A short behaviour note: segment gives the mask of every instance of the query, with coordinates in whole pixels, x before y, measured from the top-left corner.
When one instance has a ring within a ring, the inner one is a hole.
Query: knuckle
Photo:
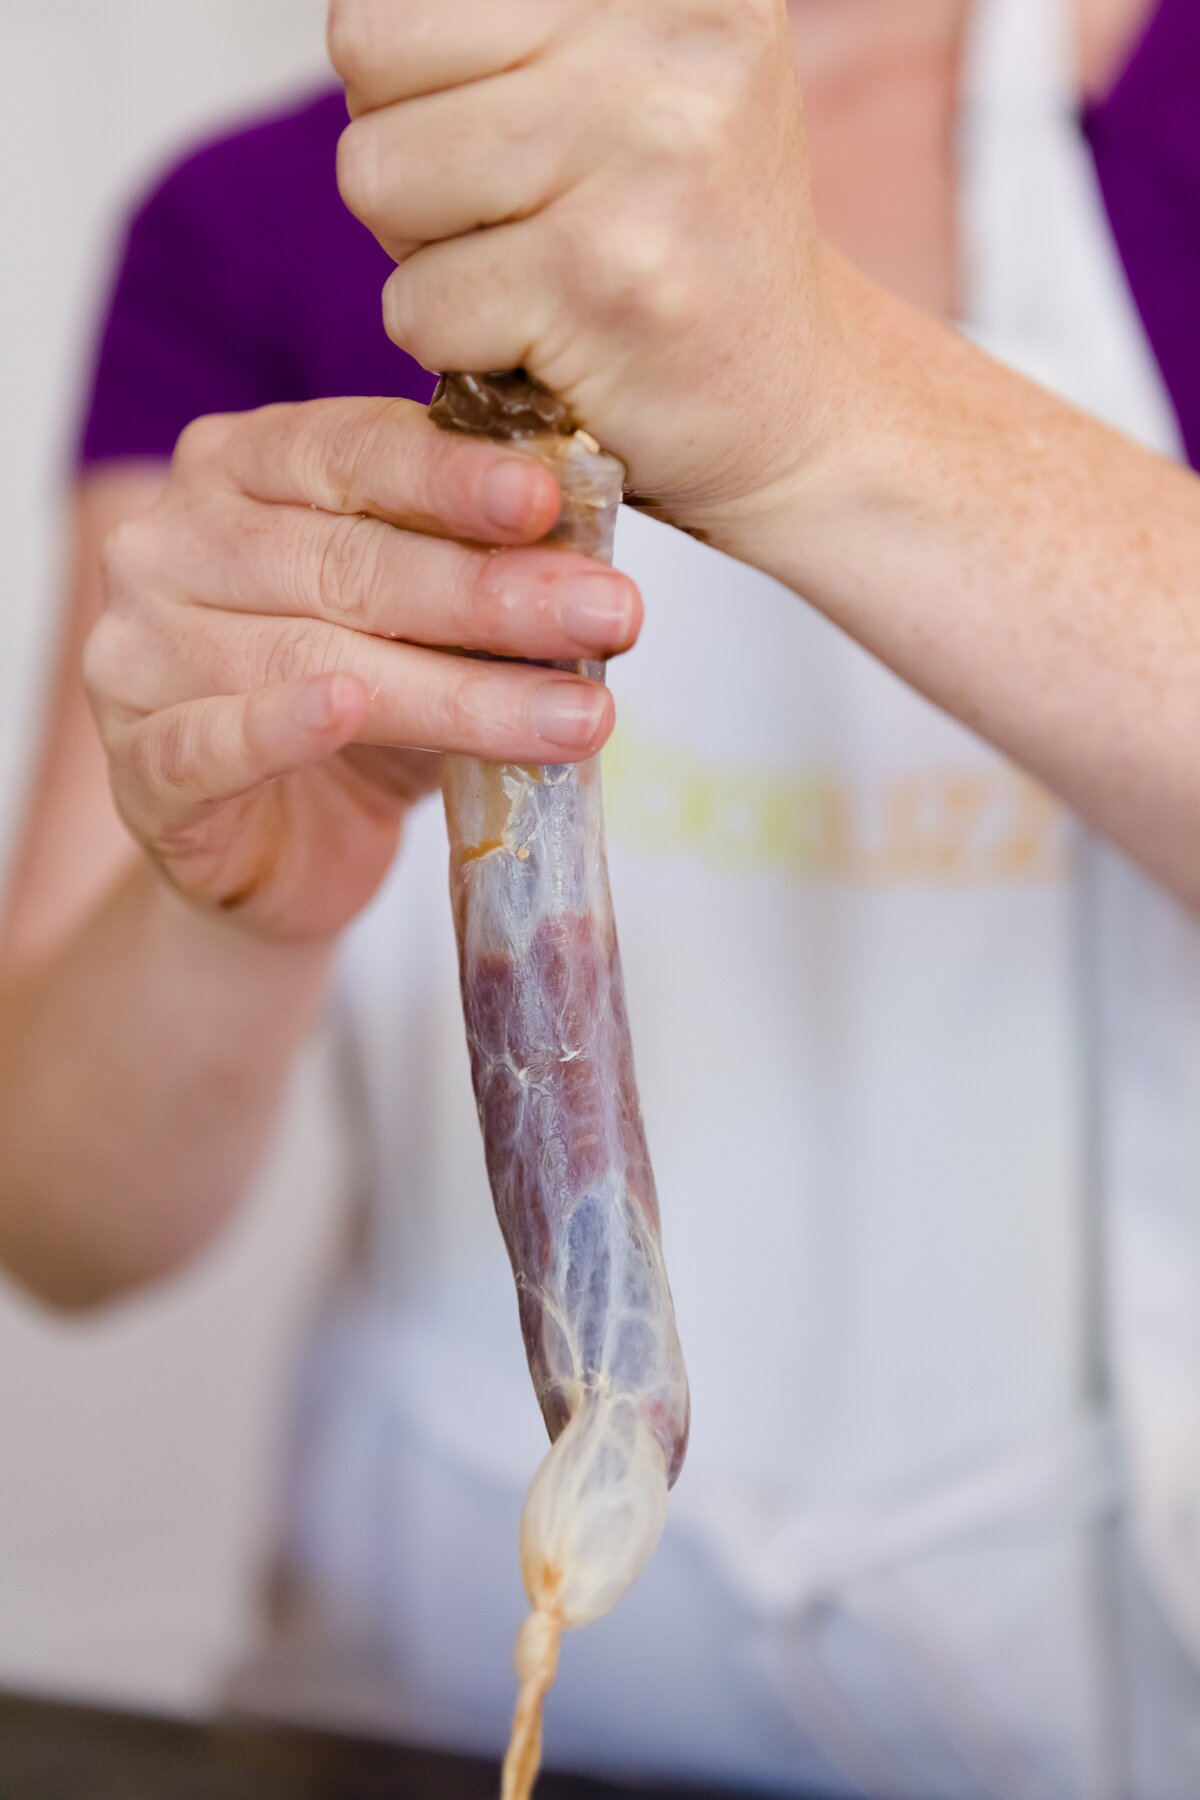
[[[383,292],[383,322],[385,331],[390,340],[421,362],[425,362],[420,324],[419,308],[415,304],[413,265],[411,261],[396,269],[386,282]]]
[[[473,553],[459,577],[464,647],[539,656],[556,654],[564,635],[561,625],[559,590],[563,572],[560,564],[552,557],[528,559],[523,554]]]
[[[115,526],[102,541],[98,555],[101,591],[109,631],[116,635],[118,621],[130,639],[129,655],[136,654],[138,639],[151,630],[156,610],[175,590],[182,529],[180,514],[169,518],[156,508]]]
[[[371,67],[371,54],[375,36],[374,21],[376,9],[371,0],[330,0],[327,22],[327,46],[330,59],[335,69],[345,82],[353,85]]]
[[[224,458],[235,423],[236,415],[215,414],[203,416],[192,421],[184,428],[177,441],[173,459],[173,466],[183,474],[207,469]]]
[[[144,838],[161,812],[161,802],[168,796],[184,794],[191,798],[197,797],[197,749],[190,709],[182,708],[159,715],[121,735],[114,761],[114,787],[124,819],[137,836]]]
[[[445,744],[475,744],[483,735],[490,716],[493,684],[485,667],[465,662],[446,687],[438,721]]]
[[[594,295],[596,280],[606,280],[606,257],[610,238],[615,237],[611,215],[582,207],[564,205],[555,209],[549,216],[551,259],[556,270],[571,278],[584,294]]]
[[[708,164],[722,155],[727,148],[731,109],[719,95],[679,84],[662,83],[651,88],[641,99],[636,117],[636,129],[642,150],[656,159],[678,164]]]
[[[359,459],[355,472],[365,475],[377,465],[390,471],[394,471],[404,452],[403,433],[410,427],[416,412],[421,412],[411,401],[395,398],[376,403],[360,420]]]
[[[530,609],[507,574],[503,558],[491,554],[471,558],[461,578],[461,617],[460,634],[463,648],[503,648],[516,640],[517,629]]]
[[[322,616],[335,622],[360,628],[370,619],[378,581],[378,553],[375,534],[368,522],[358,515],[347,515],[325,525],[318,551],[313,585],[317,606]]]
[[[384,288],[382,310],[384,330],[391,341],[427,369],[475,367],[471,360],[462,360],[462,346],[478,331],[487,303],[477,293],[484,284],[473,278],[474,271],[457,258],[449,271],[439,264],[439,246],[415,250],[393,273]]]
[[[129,519],[119,523],[108,532],[100,545],[99,560],[102,589],[107,603],[111,604],[115,596],[123,590],[144,564],[143,547],[146,534],[146,525],[144,519]]]
[[[138,739],[144,745],[142,771],[146,786],[152,791],[171,794],[189,793],[194,788],[197,764],[195,734],[189,709],[181,709],[161,715],[153,732],[144,734]]]
[[[781,68],[795,66],[786,0],[695,0],[698,8],[695,21],[705,85],[712,94],[742,105],[741,117],[745,119],[745,106],[765,75],[777,77]]]
[[[376,121],[371,115],[351,122],[343,132],[337,146],[337,178],[339,191],[346,206],[361,220],[370,221],[378,215],[382,193],[382,170]]]
[[[756,52],[775,47],[780,42],[786,22],[785,12],[778,0],[722,0],[722,20],[728,42],[749,52]]]
[[[689,279],[687,271],[674,263],[663,276],[651,284],[640,288],[637,297],[640,315],[649,327],[661,337],[668,333],[677,334],[687,330],[707,311],[711,303],[698,284]]]
[[[218,416],[218,423],[226,429],[225,451],[232,445],[235,428],[248,449],[252,450],[258,445],[269,445],[277,451],[292,444],[304,431],[311,413],[326,403],[318,400],[302,401],[276,401],[252,408],[240,414]]]
[[[311,619],[297,619],[272,627],[262,658],[262,682],[266,686],[287,685],[327,671],[336,664],[336,657],[331,654],[331,635],[328,627]]]
[[[391,413],[391,403],[365,405],[334,405],[324,412],[309,442],[308,454],[311,458],[311,468],[305,474],[306,486],[316,494],[325,496],[333,511],[344,511],[351,507],[362,476],[379,444],[385,421]]]
[[[559,218],[555,256],[566,268],[572,290],[586,297],[589,310],[599,322],[652,331],[659,338],[690,323],[712,303],[696,273],[693,251],[677,224],[670,223],[666,210],[661,218],[650,211],[648,201],[640,213],[611,202],[604,207],[580,208]]]
[[[673,235],[656,221],[611,211],[592,220],[584,230],[576,231],[576,261],[590,290],[601,305],[624,314],[649,314],[664,304],[664,296],[674,290],[678,251]]]
[[[84,689],[94,702],[110,699],[119,688],[127,660],[125,633],[112,611],[105,611],[89,632],[82,647],[81,670]]]
[[[611,282],[619,297],[628,294],[635,299],[641,297],[669,274],[673,263],[674,245],[671,235],[664,229],[649,221],[630,219],[610,234],[610,247],[613,260]]]

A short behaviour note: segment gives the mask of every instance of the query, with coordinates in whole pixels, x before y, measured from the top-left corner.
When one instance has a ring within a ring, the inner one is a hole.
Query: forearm
[[[1012,757],[1190,904],[1200,908],[1200,787],[1194,777],[1200,731],[1200,481],[1110,432],[999,365],[951,333],[835,264],[831,276],[843,344],[842,375],[829,388],[827,443],[792,484],[760,503],[717,520],[713,534],[724,546],[782,579],[924,694]]]
[[[0,986],[0,1262],[35,1293],[66,1307],[91,1304],[176,1265],[214,1234],[241,1192],[268,1133],[290,1066],[319,1008],[330,956],[326,947],[271,943],[188,907],[140,860],[65,945],[44,961]]]

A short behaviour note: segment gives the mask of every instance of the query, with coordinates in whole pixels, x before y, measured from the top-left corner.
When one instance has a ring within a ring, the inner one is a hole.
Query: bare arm
[[[214,1230],[243,1185],[266,1134],[288,1067],[319,1000],[328,952],[253,940],[191,911],[139,854],[113,805],[105,756],[79,675],[83,644],[101,613],[100,546],[112,527],[147,510],[163,486],[163,468],[124,466],[86,479],[75,498],[71,581],[42,752],[0,924],[0,1262],[42,1296],[61,1305],[83,1305],[173,1264]]]
[[[125,463],[95,472],[80,482],[70,503],[71,547],[68,580],[40,750],[0,914],[0,981],[62,940],[134,859],[134,849],[112,803],[107,766],[80,678],[83,644],[102,611],[100,547],[111,528],[149,509],[161,490],[166,468],[155,464]]]
[[[0,1183],[0,1261],[35,1293],[62,1307],[90,1305],[176,1265],[213,1235],[240,1194],[266,1136],[286,1074],[317,1009],[328,958],[319,948],[259,942],[189,911],[144,862],[136,862],[57,950],[0,988]]]
[[[1200,786],[1195,775],[1200,729],[1200,480],[1075,411],[840,265],[832,266],[829,304],[845,354],[830,360],[828,406],[835,424],[824,447],[767,499],[709,522],[719,542],[782,578],[928,697],[1018,761],[1190,906],[1200,911]]]

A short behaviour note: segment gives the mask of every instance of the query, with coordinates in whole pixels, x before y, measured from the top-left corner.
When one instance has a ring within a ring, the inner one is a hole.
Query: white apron
[[[1200,1073],[1200,1041],[1178,1062],[1172,979],[1182,922],[989,748],[920,700],[787,592],[673,533],[629,516],[617,552],[648,597],[644,642],[612,675],[623,724],[606,763],[613,877],[638,1063],[695,1406],[694,1442],[662,1551],[616,1614],[568,1643],[548,1727],[547,1754],[558,1763],[883,1800],[1186,1800],[1175,1734],[1196,1700],[1189,1667],[1127,1576],[1122,1497],[1129,1468],[1165,1580],[1178,1495],[1200,1496],[1194,1433],[1177,1456],[1179,1421],[1194,1417],[1195,1307],[1161,1305],[1193,1272],[1174,1252],[1195,1127],[1181,1085]],[[292,1551],[323,1613],[325,1708],[425,1739],[495,1750],[508,1727],[511,1638],[523,1611],[517,1568],[518,1510],[545,1443],[524,1366],[512,1286],[487,1194],[458,1005],[441,820],[432,806],[418,817],[389,888],[353,935],[344,966],[371,1205],[365,1281],[312,1362]],[[1176,427],[1128,297],[1074,113],[1062,0],[985,0],[974,23],[965,87],[962,178],[970,330],[995,352],[1161,449],[1176,449]],[[1120,1659],[1135,1653],[1156,1707],[1150,1767]],[[1101,1246],[1106,1195],[1120,1267],[1110,1332]],[[1143,967],[1120,962],[1141,922],[1161,918]],[[1110,1402],[1114,1354],[1127,1449],[1123,1456]]]

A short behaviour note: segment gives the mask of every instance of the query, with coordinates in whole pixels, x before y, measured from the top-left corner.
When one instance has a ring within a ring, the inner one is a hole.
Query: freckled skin
[[[550,1437],[557,1439],[587,1394],[631,1397],[662,1451],[670,1484],[682,1466],[690,1423],[687,1383],[659,1237],[659,1210],[638,1097],[605,857],[599,764],[529,769],[448,758],[443,783],[451,842],[451,885],[471,1067],[495,1206],[516,1278],[521,1325],[534,1384]],[[554,461],[564,488],[564,510],[553,538],[591,554],[609,556],[621,470],[581,435],[547,436],[541,419],[529,449]],[[478,393],[463,395],[466,428],[479,429]]]

